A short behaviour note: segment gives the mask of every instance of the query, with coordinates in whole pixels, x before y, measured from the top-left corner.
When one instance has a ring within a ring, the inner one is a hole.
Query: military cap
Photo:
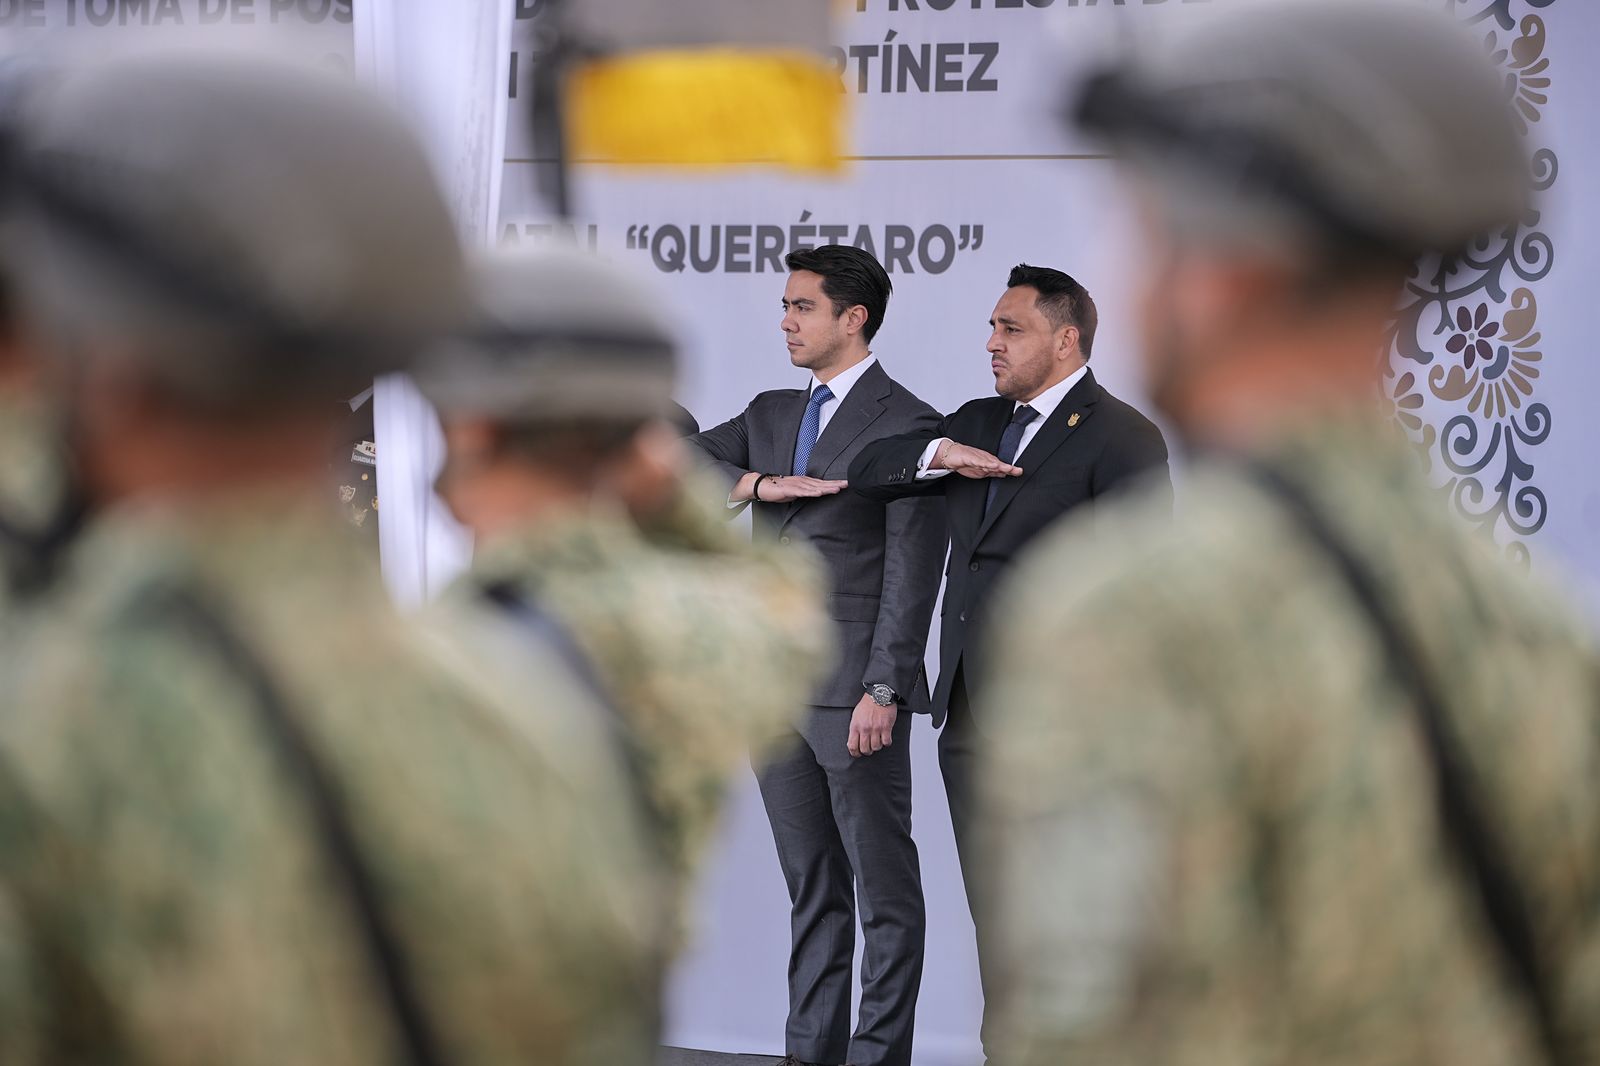
[[[473,272],[478,306],[472,327],[425,359],[416,376],[425,394],[445,412],[480,414],[518,423],[593,421],[624,422],[672,416],[677,350],[669,317],[658,295],[637,276],[577,247],[555,244],[531,252],[499,253],[486,257]]]
[[[1104,137],[1152,180],[1176,223],[1214,240],[1308,239],[1342,252],[1403,261],[1431,251],[1456,252],[1484,232],[1513,223],[1530,205],[1531,183],[1522,140],[1497,73],[1482,46],[1448,16],[1415,5],[1375,0],[1277,0],[1220,9],[1088,79],[1074,103],[1074,117],[1084,130]]]
[[[234,404],[314,393],[407,365],[417,347],[458,324],[466,310],[466,284],[458,239],[427,157],[399,115],[334,70],[227,48],[205,51],[170,44],[63,66],[35,93],[9,140],[6,255],[27,264],[23,309],[38,319],[47,355],[71,356],[105,349],[96,339],[113,339],[119,354],[188,399]]]

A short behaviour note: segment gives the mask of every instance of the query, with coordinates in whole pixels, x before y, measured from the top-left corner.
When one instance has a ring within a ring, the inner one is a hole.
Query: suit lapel
[[[839,457],[884,411],[884,400],[891,392],[890,380],[879,364],[873,364],[845,396],[818,439],[809,460],[807,475],[821,478]]]
[[[1003,479],[992,504],[983,519],[974,542],[985,536],[998,517],[1030,481],[1041,467],[1092,414],[1092,409],[1102,392],[1090,371],[1070,390],[1015,461],[1024,471],[1023,476]]]
[[[822,478],[828,469],[865,430],[880,417],[884,409],[883,400],[891,393],[891,381],[879,363],[868,368],[841,401],[817,440],[808,461],[806,476]],[[787,505],[780,521],[787,522],[805,501],[796,499]],[[794,422],[794,433],[798,435],[799,419]],[[794,448],[791,443],[791,467]],[[802,402],[801,413],[803,418],[804,406]]]
[[[801,389],[784,399],[771,424],[771,454],[773,458],[773,468],[768,472],[778,475],[789,475],[792,470],[799,428],[809,400],[809,389]]]

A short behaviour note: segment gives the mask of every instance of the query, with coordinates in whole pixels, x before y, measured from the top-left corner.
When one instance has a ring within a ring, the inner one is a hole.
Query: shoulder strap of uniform
[[[327,769],[265,666],[243,641],[222,613],[195,593],[170,586],[154,599],[153,607],[184,627],[195,641],[209,647],[245,687],[251,698],[247,701],[256,721],[305,797],[324,855],[343,887],[374,975],[387,1002],[404,1059],[411,1066],[444,1066],[440,1040],[415,985],[412,966],[382,904],[381,893],[353,828],[339,783]]]
[[[1396,680],[1408,690],[1433,773],[1437,811],[1448,846],[1470,881],[1509,976],[1532,1012],[1550,1065],[1563,1066],[1572,1061],[1563,1041],[1529,902],[1490,820],[1464,748],[1457,737],[1444,700],[1412,635],[1382,596],[1378,580],[1339,535],[1307,492],[1264,463],[1247,467],[1256,484],[1275,499],[1339,573],[1388,653],[1389,667]]]
[[[38,529],[26,529],[0,514],[0,559],[5,565],[0,570],[0,580],[18,597],[32,596],[44,589],[54,577],[66,552],[85,525],[88,509],[80,493],[71,492],[45,525]]]
[[[646,757],[629,724],[599,676],[591,659],[578,645],[567,628],[537,601],[511,581],[485,583],[480,590],[482,595],[561,662],[604,716],[604,734],[617,759],[626,771],[631,800],[641,824],[648,830],[647,836],[650,846],[658,849],[664,844],[666,828],[662,814],[647,790]]]

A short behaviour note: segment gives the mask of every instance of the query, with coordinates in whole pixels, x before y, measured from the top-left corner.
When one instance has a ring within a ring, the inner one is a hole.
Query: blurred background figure
[[[1600,887],[1600,779],[1594,717],[1600,702],[1591,648],[1562,604],[1453,519],[1377,403],[1388,319],[1416,256],[1461,251],[1480,233],[1513,225],[1529,203],[1529,177],[1506,97],[1478,44],[1418,6],[1353,3],[1256,6],[1224,15],[1090,81],[1077,115],[1122,157],[1144,216],[1143,345],[1151,393],[1198,456],[1176,528],[1159,499],[1129,504],[1118,522],[1100,513],[1091,556],[1081,527],[1053,532],[996,608],[993,756],[983,783],[998,840],[995,898],[1005,957],[1004,1043],[1011,1063],[1385,1063],[1520,1064],[1595,1061],[1596,892]]]
[[[93,517],[41,606],[0,696],[0,1062],[632,1063],[647,1060],[654,1041],[652,883],[622,775],[596,726],[599,711],[553,655],[527,645],[516,682],[440,634],[396,619],[367,552],[344,533],[324,489],[326,454],[342,423],[334,404],[462,319],[467,299],[457,240],[426,160],[399,120],[344,79],[212,48],[210,55],[162,50],[71,69],[31,106],[18,157],[10,267],[54,396],[70,415],[70,446]]]
[[[480,315],[475,327],[418,373],[419,384],[441,412],[449,454],[438,491],[478,540],[474,568],[453,590],[464,605],[490,609],[533,643],[553,643],[565,649],[576,672],[590,679],[597,701],[614,708],[613,737],[632,771],[629,794],[642,808],[669,876],[664,900],[679,946],[687,935],[685,910],[721,814],[731,776],[795,722],[826,665],[831,626],[823,612],[820,567],[810,556],[741,538],[727,525],[722,493],[708,475],[694,476],[676,423],[683,410],[671,401],[677,358],[671,331],[655,293],[631,275],[577,249],[553,246],[536,254],[489,258],[478,271]]]

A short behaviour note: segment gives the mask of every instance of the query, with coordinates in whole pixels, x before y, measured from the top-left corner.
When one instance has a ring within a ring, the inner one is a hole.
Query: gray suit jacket
[[[823,556],[833,580],[827,608],[839,631],[839,665],[813,698],[814,706],[849,708],[858,704],[868,684],[885,683],[894,688],[914,711],[929,710],[923,659],[947,541],[943,498],[936,496],[881,502],[847,491],[834,496],[776,504],[752,503],[755,535],[786,542],[803,536]],[[870,441],[905,433],[932,433],[939,423],[939,413],[889,377],[879,364],[868,369],[841,402],[817,440],[806,473],[817,478],[844,479],[853,458]],[[762,392],[736,418],[689,438],[732,482],[751,472],[791,474],[799,428],[808,402],[807,388]]]

